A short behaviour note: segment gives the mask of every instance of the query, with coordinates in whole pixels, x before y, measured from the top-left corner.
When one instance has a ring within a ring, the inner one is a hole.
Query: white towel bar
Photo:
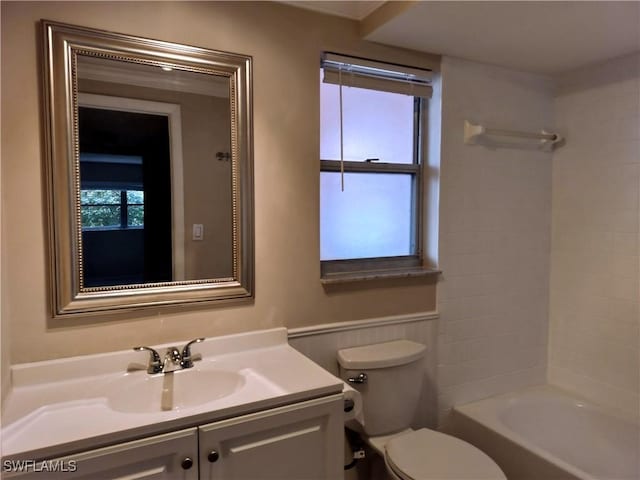
[[[480,144],[479,140],[485,136],[502,136],[540,140],[540,145],[547,147],[554,148],[564,138],[557,134],[543,130],[539,133],[533,133],[492,128],[488,128],[482,125],[477,125],[465,120],[464,127],[464,140],[465,144]]]

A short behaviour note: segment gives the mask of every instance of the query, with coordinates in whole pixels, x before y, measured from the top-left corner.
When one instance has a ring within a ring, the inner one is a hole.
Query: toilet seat
[[[456,480],[506,480],[506,477],[494,461],[479,449],[455,437],[427,429],[422,429],[397,436],[389,440],[385,447],[385,461],[395,474],[402,480],[423,480],[434,479],[443,480],[447,479]]]

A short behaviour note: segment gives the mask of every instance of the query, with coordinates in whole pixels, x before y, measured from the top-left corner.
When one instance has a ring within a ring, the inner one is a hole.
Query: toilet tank
[[[407,340],[397,340],[395,341],[338,350],[338,359],[341,377],[361,393],[362,399],[364,424],[362,428],[368,436],[384,435],[409,428],[413,419],[420,399],[425,371],[423,359],[426,351],[426,345]],[[366,383],[356,383],[348,382],[348,378],[357,378],[363,372],[367,377]]]

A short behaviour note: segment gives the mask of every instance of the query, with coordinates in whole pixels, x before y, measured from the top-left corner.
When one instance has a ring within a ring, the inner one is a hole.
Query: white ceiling
[[[425,0],[418,1],[364,37],[370,41],[427,52],[447,55],[534,72],[548,74],[560,73],[593,63],[640,51],[640,1],[545,1],[438,1]],[[306,7],[353,18],[362,20],[364,12],[373,11],[381,2],[356,1],[330,2],[287,2],[302,4]]]
[[[386,2],[384,0],[376,1],[371,0],[353,1],[348,0],[338,1],[297,0],[285,1],[281,2],[294,6],[332,15],[350,18],[356,20],[362,20],[374,10]]]

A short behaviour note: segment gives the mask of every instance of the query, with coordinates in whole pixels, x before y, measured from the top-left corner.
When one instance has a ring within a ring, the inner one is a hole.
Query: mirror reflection
[[[233,234],[230,83],[229,77],[83,55],[77,56],[79,173],[79,219],[81,223],[82,287],[87,288],[233,277]]]

